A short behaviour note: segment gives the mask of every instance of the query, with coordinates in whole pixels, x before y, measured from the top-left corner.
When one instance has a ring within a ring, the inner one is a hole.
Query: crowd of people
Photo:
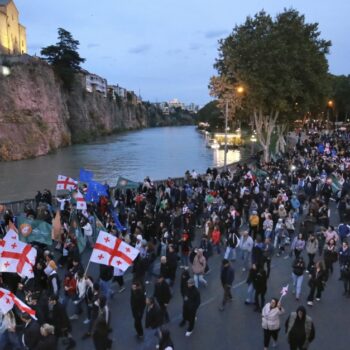
[[[117,283],[119,293],[125,292],[124,272],[112,266],[99,265],[99,274],[95,277],[86,272],[87,260],[83,258],[90,253],[99,230],[105,230],[137,248],[139,253],[130,270],[132,276],[130,303],[136,335],[141,343],[145,337],[157,338],[157,349],[170,350],[177,348],[166,325],[172,320],[167,308],[175,293],[180,293],[183,301],[181,327],[186,326],[185,337],[191,336],[195,328],[197,311],[201,304],[201,293],[208,283],[205,276],[209,273],[211,256],[221,256],[222,262],[219,279],[222,287],[222,299],[218,312],[223,312],[232,300],[232,288],[237,270],[235,260],[242,259],[240,267],[247,277],[247,297],[241,302],[254,305],[254,310],[262,316],[263,342],[264,350],[276,345],[281,327],[280,316],[285,313],[281,298],[273,298],[267,304],[265,298],[269,284],[272,259],[287,255],[291,260],[291,290],[299,304],[296,311],[291,312],[285,323],[285,330],[290,349],[306,349],[316,336],[315,325],[305,309],[320,300],[331,275],[337,271],[344,287],[344,303],[350,296],[350,252],[348,240],[350,228],[347,224],[350,212],[350,166],[349,139],[344,132],[334,132],[302,138],[279,159],[265,163],[258,159],[254,164],[238,164],[225,170],[210,169],[202,176],[193,171],[186,173],[183,183],[178,184],[170,178],[157,186],[147,177],[138,189],[108,189],[108,196],[101,197],[98,203],[89,203],[87,210],[77,211],[74,196],[53,198],[49,190],[36,194],[36,207],[25,209],[26,217],[49,222],[59,234],[54,235],[55,243],[50,247],[33,241],[38,253],[32,279],[23,279],[15,273],[2,273],[0,283],[36,311],[36,320],[15,308],[2,316],[0,331],[0,349],[56,349],[60,343],[67,349],[75,348],[77,342],[92,340],[96,350],[113,349],[111,305],[115,291],[112,284]],[[5,208],[0,231],[2,236],[16,225],[16,216]],[[87,327],[83,339],[74,339],[71,328],[82,323]],[[331,226],[330,213],[339,213],[339,226]],[[302,299],[301,292],[303,283],[309,284],[308,298]],[[79,247],[81,237],[87,242],[84,254]],[[59,228],[55,221],[56,211],[60,211]],[[79,318],[83,313],[87,316],[84,321]],[[153,291],[146,295],[146,288]]]

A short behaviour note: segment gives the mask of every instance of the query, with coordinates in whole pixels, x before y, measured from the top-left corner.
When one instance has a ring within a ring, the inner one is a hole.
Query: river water
[[[183,126],[181,127],[168,127],[154,128],[122,133],[102,138],[88,144],[73,146],[58,150],[54,153],[49,155],[27,160],[10,162],[0,162],[0,203],[10,201],[33,198],[38,190],[46,188],[54,191],[57,175],[63,175],[78,178],[79,174],[79,169],[83,167],[94,172],[96,180],[102,182],[106,181],[113,186],[118,175],[137,181],[141,181],[147,176],[154,180],[170,177],[179,177],[184,175],[185,171],[194,169],[198,172],[204,172],[208,167],[217,166],[222,166],[224,161],[224,150],[213,150],[206,147],[205,137],[197,131],[194,126]],[[240,151],[228,151],[228,163],[239,161],[241,157]]]

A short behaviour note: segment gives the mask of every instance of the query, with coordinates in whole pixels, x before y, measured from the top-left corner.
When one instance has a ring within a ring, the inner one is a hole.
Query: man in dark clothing
[[[180,327],[184,326],[187,320],[189,324],[186,334],[184,335],[189,336],[192,334],[194,326],[197,311],[200,305],[201,301],[200,294],[197,288],[195,286],[194,281],[191,277],[187,283],[188,287],[184,298],[183,309],[183,318],[180,323]]]
[[[142,319],[144,312],[146,304],[145,290],[141,287],[143,286],[138,282],[134,282],[132,285],[130,303],[131,303],[131,307],[132,313],[134,320],[134,326],[137,333],[138,338],[142,339],[144,334],[142,324]]]
[[[107,299],[108,300],[113,296],[113,292],[112,291],[111,286],[114,270],[113,266],[109,266],[103,265],[101,263],[100,268],[100,277],[99,275],[100,291],[101,295],[104,295]]]
[[[163,318],[162,312],[159,306],[157,301],[153,298],[151,297],[146,299],[147,308],[146,313],[145,328],[150,328],[157,331],[160,336],[160,328],[162,324]]]
[[[167,306],[170,301],[171,297],[171,293],[170,288],[166,281],[165,282],[164,276],[160,275],[155,285],[154,293],[154,297],[157,301],[162,311],[163,315],[163,322],[168,324],[169,320],[169,316],[167,310]]]
[[[171,244],[170,243],[168,250],[167,254],[166,254],[169,271],[170,286],[173,286],[175,279],[176,275],[177,265],[178,256],[173,245]]]
[[[232,300],[231,288],[234,280],[234,270],[230,263],[228,259],[223,259],[222,263],[221,274],[221,283],[224,290],[224,295],[222,303],[222,306],[220,307],[220,311],[223,311],[225,306],[226,302]]]
[[[315,331],[313,322],[311,318],[307,315],[304,306],[299,306],[296,312],[292,312],[286,321],[285,328],[290,346],[290,350],[306,350],[315,337]]]
[[[21,317],[22,321],[24,322],[24,326],[22,339],[23,347],[30,350],[35,349],[41,337],[40,328],[39,323],[31,318],[29,314],[23,314]]]
[[[64,306],[59,302],[59,298],[56,294],[49,297],[49,323],[54,326],[55,330],[55,335],[58,337],[68,337],[68,345],[66,349],[70,349],[75,346],[75,342],[72,338],[71,333],[71,326],[70,321]]]

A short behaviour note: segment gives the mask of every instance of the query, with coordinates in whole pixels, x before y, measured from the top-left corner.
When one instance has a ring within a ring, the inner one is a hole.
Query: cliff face
[[[7,76],[0,75],[0,160],[17,160],[44,155],[58,148],[67,146],[73,143],[87,142],[98,136],[124,130],[166,125],[191,124],[192,119],[188,116],[174,117],[163,117],[160,110],[149,104],[134,104],[128,101],[114,100],[110,97],[105,97],[97,92],[93,93],[87,92],[84,85],[84,78],[79,74],[71,92],[63,90],[51,67],[41,60],[27,56],[16,57],[0,56],[0,63],[9,67],[12,72]]]

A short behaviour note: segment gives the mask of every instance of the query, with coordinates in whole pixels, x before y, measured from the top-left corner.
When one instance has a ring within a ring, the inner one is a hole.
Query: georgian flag
[[[79,190],[78,190],[75,196],[76,203],[78,211],[79,210],[87,210],[87,205],[85,200],[84,197]]]
[[[282,287],[281,293],[281,297],[285,296],[288,292],[289,285],[288,285],[284,287]]]
[[[18,241],[18,234],[14,230],[10,229],[3,238],[4,239],[0,239],[0,257],[1,255],[1,254],[5,245],[5,241]]]
[[[14,306],[15,305],[24,313],[25,313],[29,314],[32,318],[36,320],[35,313],[36,312],[24,303],[11,292],[5,289],[1,288],[0,289],[0,310],[2,314],[5,314],[11,310]]]
[[[2,248],[0,260],[0,272],[11,272],[18,273],[23,279],[24,277],[33,278],[34,277],[33,268],[36,258],[37,253],[36,249],[29,244],[24,243],[17,240],[9,239],[4,239],[5,244]]]
[[[66,190],[70,191],[75,189],[78,185],[78,183],[77,181],[73,179],[62,175],[58,175],[58,177],[56,185],[56,190]]]
[[[133,262],[139,253],[139,251],[130,245],[126,243],[120,239],[114,236],[103,231],[100,231],[90,259],[90,261],[100,264],[117,267],[124,272]]]

